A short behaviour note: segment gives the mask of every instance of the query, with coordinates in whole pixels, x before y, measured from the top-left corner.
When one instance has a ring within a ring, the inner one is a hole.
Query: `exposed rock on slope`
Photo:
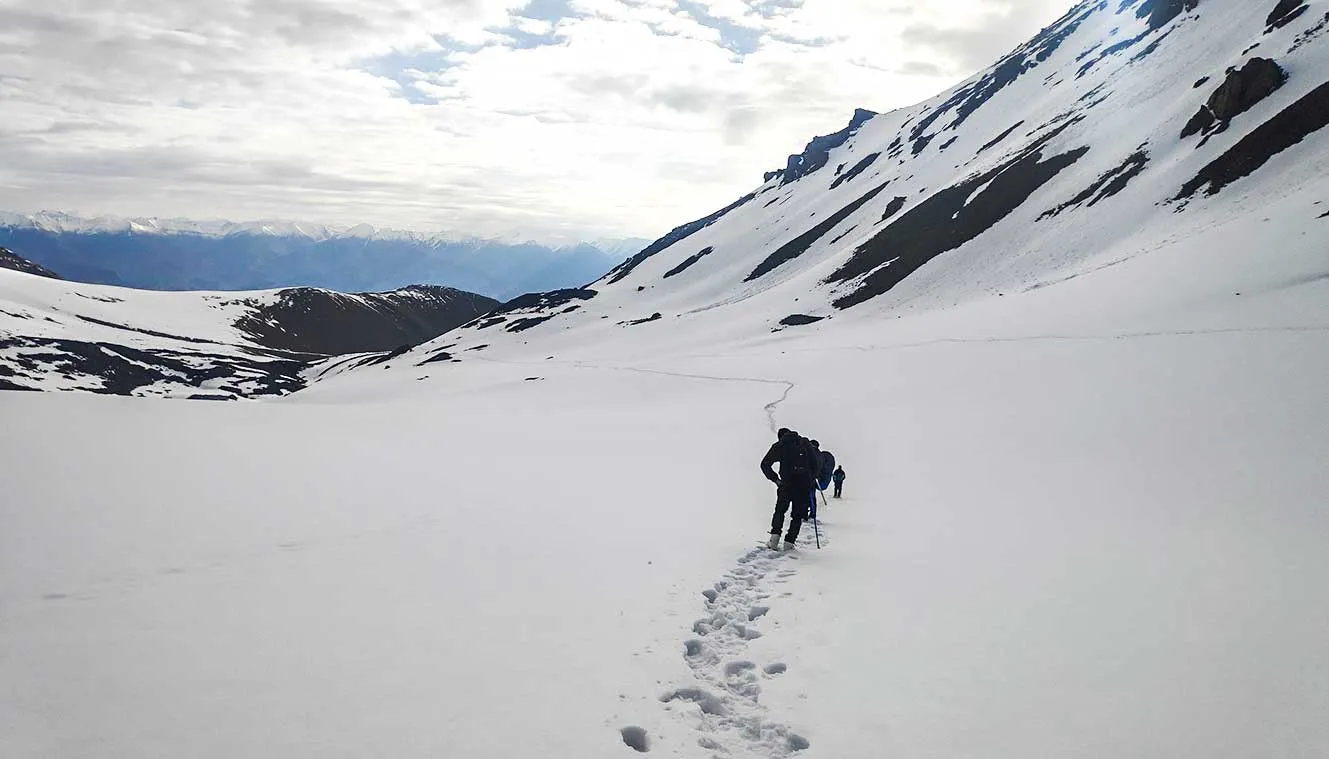
[[[1252,173],[1264,165],[1275,155],[1299,143],[1312,133],[1329,126],[1329,82],[1320,86],[1253,130],[1187,182],[1173,200],[1190,199],[1203,188],[1206,195],[1215,195],[1227,185]]]
[[[18,256],[8,249],[0,247],[0,268],[55,279],[60,279],[59,275]]]
[[[451,360],[466,360],[482,348],[489,359],[533,344],[553,355],[568,343],[618,335],[617,326],[659,312],[661,320],[640,332],[681,346],[685,335],[769,336],[770,329],[852,308],[851,320],[953,307],[968,300],[1030,292],[1209,234],[1218,227],[1240,229],[1250,217],[1274,215],[1271,206],[1322,200],[1329,188],[1324,168],[1329,101],[1317,73],[1329,69],[1329,47],[1319,44],[1329,21],[1272,0],[1085,0],[990,67],[923,103],[869,117],[861,110],[846,130],[814,140],[804,152],[726,209],[674,230],[591,285],[597,297],[577,303],[530,300],[519,313],[492,315],[449,334],[446,346],[421,346],[420,359],[445,348]],[[1177,137],[1200,104],[1211,119],[1205,141]],[[1324,222],[1309,217],[1282,248],[1316,244]],[[832,331],[831,321],[807,329]]]
[[[1168,23],[1185,11],[1193,10],[1198,6],[1199,0],[1146,0],[1141,6],[1137,13],[1141,18],[1148,14],[1149,24],[1152,29],[1157,29]]]
[[[327,361],[320,377],[353,370],[400,371],[473,359],[506,360],[537,349],[543,357],[629,335],[644,356],[671,349],[703,351],[715,339],[780,339],[769,330],[803,324],[805,330],[830,332],[847,323],[953,307],[964,303],[1039,291],[1198,240],[1221,248],[1228,231],[1249,248],[1274,228],[1251,220],[1278,217],[1280,258],[1302,260],[1323,238],[1322,202],[1329,191],[1324,127],[1329,124],[1329,87],[1319,75],[1329,64],[1319,7],[1269,31],[1271,0],[1085,0],[995,64],[923,103],[874,116],[861,110],[842,132],[815,139],[797,159],[722,210],[678,227],[585,288],[522,296],[418,348]],[[250,330],[221,342],[339,350],[304,342],[258,344],[290,335],[289,318],[270,311],[258,316],[238,305]],[[1204,141],[1177,137],[1200,103],[1213,119]],[[110,310],[84,315],[114,323]],[[1189,286],[1181,276],[1158,287]]]
[[[1302,0],[1280,0],[1265,21],[1270,30],[1280,28],[1292,22],[1307,10],[1309,6]]]
[[[1088,152],[1087,146],[1045,157],[1043,148],[1062,130],[1056,130],[1003,165],[936,193],[899,218],[854,251],[852,257],[830,277],[830,282],[844,282],[863,276],[855,290],[833,302],[837,308],[847,308],[879,295],[894,286],[938,255],[956,248],[983,233],[1019,207],[1033,193]]]
[[[138,348],[116,343],[19,336],[11,338],[0,337],[0,390],[34,390],[51,389],[78,390],[101,394],[130,395],[173,394],[215,400],[289,394],[306,386],[300,374],[310,364],[302,357],[257,353],[231,355],[197,347],[190,350],[163,348]]]
[[[305,370],[330,355],[406,348],[434,337],[498,304],[494,300],[446,288],[414,287],[390,293],[350,295],[308,288],[257,293],[157,292],[65,282],[3,270],[0,274],[0,389],[69,390],[128,395],[159,395],[221,399],[286,394],[306,386]]]
[[[728,206],[701,219],[679,226],[638,253],[612,269],[605,277],[609,283],[618,282],[627,276],[640,264],[662,250],[717,222],[727,214],[754,199],[756,194],[748,194]]]
[[[1185,138],[1201,132],[1211,133],[1225,129],[1232,118],[1248,110],[1277,90],[1287,81],[1287,75],[1279,65],[1272,60],[1257,57],[1251,59],[1241,68],[1228,71],[1225,79],[1211,95],[1208,100],[1182,130],[1181,137]]]
[[[329,355],[390,350],[405,345],[413,345],[435,337],[497,307],[499,302],[490,298],[445,287],[429,286],[412,286],[392,292],[351,295],[313,288],[297,288],[279,291],[277,301],[259,306],[236,322],[236,327],[262,345],[272,349]]]
[[[782,178],[782,182],[787,183],[795,181],[822,168],[827,164],[831,150],[844,144],[865,123],[878,114],[869,110],[858,108],[854,113],[847,127],[832,134],[815,137],[808,144],[802,153],[789,156],[786,166],[779,174]],[[775,175],[768,173],[768,178]]]

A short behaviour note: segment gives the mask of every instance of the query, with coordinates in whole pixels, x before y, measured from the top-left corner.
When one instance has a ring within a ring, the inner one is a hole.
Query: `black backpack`
[[[782,445],[779,457],[781,479],[788,479],[792,476],[797,476],[809,479],[815,478],[818,462],[815,461],[815,454],[808,440],[790,435],[781,441]]]

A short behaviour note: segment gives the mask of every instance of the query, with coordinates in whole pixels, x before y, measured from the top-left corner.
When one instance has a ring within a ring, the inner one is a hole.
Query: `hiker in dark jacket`
[[[813,450],[815,465],[815,481],[813,491],[811,495],[810,518],[815,520],[817,516],[817,491],[825,491],[830,485],[834,470],[836,466],[834,456],[828,451],[821,450],[819,441],[811,439],[810,444]]]
[[[820,465],[818,479],[818,488],[823,491],[827,490],[832,484],[834,473],[837,467],[835,456],[829,450],[820,450]]]
[[[842,467],[837,466],[833,474],[832,478],[834,485],[834,498],[841,498],[842,488],[846,475]]]
[[[786,428],[782,428],[777,432],[778,438],[761,461],[761,469],[765,477],[777,485],[777,500],[772,520],[768,547],[777,551],[786,512],[791,512],[790,524],[784,539],[784,550],[794,549],[803,521],[808,517],[809,503],[809,494],[815,492],[815,474],[816,460],[809,444],[796,433]],[[778,475],[774,468],[777,463],[779,467]]]

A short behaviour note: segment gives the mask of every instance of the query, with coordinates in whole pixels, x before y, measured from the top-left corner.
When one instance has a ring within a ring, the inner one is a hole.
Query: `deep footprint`
[[[631,748],[639,752],[644,753],[649,752],[650,748],[649,736],[643,728],[636,726],[623,727],[620,732],[624,743]]]

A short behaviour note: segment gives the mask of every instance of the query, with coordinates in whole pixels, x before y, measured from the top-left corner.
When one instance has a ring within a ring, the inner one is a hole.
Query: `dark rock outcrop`
[[[824,167],[828,161],[830,151],[843,145],[865,123],[878,114],[869,110],[857,108],[847,127],[832,134],[815,137],[807,145],[802,153],[789,156],[782,175],[782,184],[793,182]]]
[[[280,291],[276,303],[261,306],[237,321],[235,326],[258,343],[273,349],[325,355],[391,350],[401,346],[421,343],[468,322],[499,305],[497,300],[445,287],[429,286],[413,286],[392,292],[350,295],[314,288],[296,288]]]
[[[1280,28],[1294,20],[1305,12],[1309,6],[1302,0],[1280,0],[1267,18],[1266,23],[1268,30]]]
[[[676,266],[671,269],[663,275],[664,280],[682,273],[700,260],[714,251],[714,247],[708,246],[697,253],[692,255]]]
[[[886,221],[899,212],[904,206],[908,202],[908,198],[904,196],[896,196],[888,203],[881,218],[877,223]]]
[[[677,227],[636,254],[612,269],[602,278],[606,284],[613,284],[628,276],[634,269],[646,260],[663,250],[714,223],[730,212],[755,198],[756,193],[749,193],[733,203],[708,216]]]
[[[1231,119],[1248,110],[1277,90],[1287,81],[1287,74],[1277,63],[1269,59],[1256,57],[1249,60],[1242,68],[1229,70],[1225,79],[1210,96],[1208,100],[1188,122],[1180,136],[1185,138],[1195,134],[1222,131]]]
[[[974,176],[938,192],[897,218],[868,241],[858,247],[848,261],[826,280],[830,284],[859,280],[853,290],[832,303],[838,309],[849,308],[886,292],[937,256],[959,247],[990,229],[1020,206],[1037,190],[1089,151],[1087,146],[1048,157],[1043,156],[1045,146],[1075,121],[1070,121],[1041,137],[1023,151],[996,168]]]
[[[1172,200],[1179,201],[1190,199],[1204,187],[1204,195],[1215,195],[1228,184],[1253,173],[1275,155],[1298,143],[1308,135],[1329,125],[1329,81],[1315,89],[1252,131],[1215,160],[1199,171],[1196,176],[1187,182]]]
[[[1218,120],[1228,120],[1247,110],[1283,85],[1287,79],[1287,75],[1279,65],[1270,59],[1256,57],[1250,60],[1239,70],[1228,73],[1226,78],[1209,99],[1208,106]]]
[[[1217,120],[1210,109],[1206,106],[1201,106],[1197,113],[1192,116],[1184,127],[1180,135],[1182,139],[1209,130],[1216,124]]]
[[[1289,54],[1294,53],[1303,46],[1320,37],[1329,26],[1329,12],[1326,12],[1318,22],[1304,30],[1296,37],[1288,49]]]
[[[581,288],[568,288],[549,292],[527,293],[504,303],[461,326],[480,330],[504,324],[507,332],[521,332],[542,324],[558,316],[578,309],[581,302],[595,298],[598,291]]]
[[[506,302],[489,312],[489,316],[494,316],[529,310],[549,310],[580,301],[587,301],[598,295],[596,290],[574,288],[546,292],[525,294]]]
[[[811,229],[783,245],[772,253],[745,278],[745,282],[753,281],[783,264],[803,254],[809,247],[874,198],[885,188],[887,184],[882,184],[833,214]]]
[[[0,339],[1,362],[0,373],[12,379],[0,389],[41,389],[52,375],[62,377],[69,388],[102,394],[129,395],[144,387],[162,384],[173,384],[202,388],[208,382],[216,389],[208,394],[218,398],[248,397],[289,394],[306,386],[300,373],[310,365],[298,356],[281,354],[240,356],[202,350],[194,352],[166,349],[141,349],[113,343],[31,337]]]
[[[635,326],[661,320],[663,318],[661,312],[654,312],[651,316],[643,318],[621,322],[620,325],[625,326]]]
[[[513,320],[506,328],[506,331],[515,333],[525,331],[548,321],[554,317],[554,314],[543,316],[525,317]]]
[[[829,188],[833,190],[845,183],[850,182],[871,166],[881,154],[877,152],[875,152],[862,159],[847,171],[837,176]]]
[[[979,148],[976,153],[980,154],[995,146],[1004,140],[1017,129],[1025,123],[1023,119],[995,137],[990,141]]]
[[[1194,10],[1198,6],[1199,0],[1148,0],[1137,9],[1137,16],[1143,18],[1147,15],[1150,29],[1158,29],[1186,11]]]
[[[818,322],[824,319],[825,317],[807,315],[805,314],[792,314],[780,320],[779,324],[783,326],[802,326]]]
[[[916,143],[944,116],[951,115],[954,119],[944,128],[953,129],[958,127],[999,92],[1052,56],[1092,14],[1102,9],[1100,5],[1082,3],[1071,9],[1059,20],[1043,30],[1040,34],[1005,57],[975,81],[962,87],[914,126],[908,138]]]
[[[1170,22],[1185,11],[1194,10],[1198,5],[1199,0],[1146,0],[1136,8],[1136,17],[1148,19],[1148,27],[1134,37],[1118,42],[1101,50],[1098,55],[1084,62],[1077,73],[1076,78],[1081,78],[1097,65],[1108,58],[1128,50],[1144,40],[1153,36],[1156,31]],[[1157,50],[1162,41],[1170,34],[1170,30],[1154,38],[1152,43],[1144,50],[1132,56],[1131,62],[1137,62],[1147,57]],[[1135,0],[1126,0],[1117,8],[1117,14],[1124,12],[1134,5]]]
[[[61,279],[60,276],[41,266],[18,256],[8,249],[0,247],[0,269],[6,269],[53,279]]]
[[[1070,208],[1085,204],[1090,207],[1107,198],[1114,196],[1125,188],[1129,182],[1146,168],[1149,160],[1149,153],[1142,145],[1139,150],[1127,157],[1122,164],[1106,172],[1084,190],[1066,202],[1038,216],[1038,221],[1056,216]]]

